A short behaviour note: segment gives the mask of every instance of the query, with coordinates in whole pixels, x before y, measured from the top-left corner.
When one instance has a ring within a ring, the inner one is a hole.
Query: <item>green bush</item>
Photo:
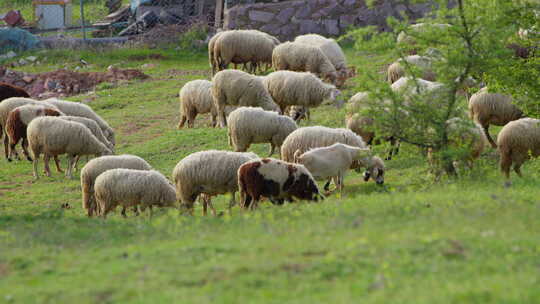
[[[184,50],[196,51],[200,51],[206,47],[206,43],[204,42],[208,34],[208,26],[205,24],[197,23],[192,25],[189,29],[180,36],[179,43],[180,48]]]

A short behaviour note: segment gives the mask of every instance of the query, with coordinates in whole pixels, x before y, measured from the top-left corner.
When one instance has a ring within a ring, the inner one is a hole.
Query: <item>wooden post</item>
[[[198,2],[198,6],[197,11],[198,9],[197,16],[202,17],[204,12],[204,10],[205,0],[199,0]]]
[[[217,28],[221,28],[222,26],[222,20],[223,10],[224,0],[216,0],[215,22],[214,27]]]

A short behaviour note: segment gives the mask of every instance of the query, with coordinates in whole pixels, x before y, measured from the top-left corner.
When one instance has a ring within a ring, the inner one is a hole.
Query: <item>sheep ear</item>
[[[301,151],[298,149],[297,149],[294,154],[293,157],[293,162],[295,163],[299,163],[297,162],[302,160],[301,154],[302,155]]]

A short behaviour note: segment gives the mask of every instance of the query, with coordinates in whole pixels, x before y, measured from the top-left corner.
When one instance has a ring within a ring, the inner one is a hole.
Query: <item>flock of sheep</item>
[[[347,66],[344,54],[336,41],[314,34],[299,36],[292,42],[281,43],[271,35],[255,30],[231,30],[217,33],[209,42],[208,49],[213,75],[212,81],[196,80],[186,83],[180,91],[180,129],[186,124],[192,129],[196,115],[211,113],[213,126],[227,127],[229,143],[234,151],[201,151],[188,155],[174,167],[171,182],[141,158],[133,155],[114,155],[115,138],[113,129],[87,105],[53,98],[41,101],[32,99],[21,89],[5,84],[0,84],[0,132],[4,137],[6,159],[19,158],[15,146],[21,141],[24,154],[29,161],[33,161],[33,175],[38,180],[38,160],[43,153],[45,173],[50,177],[49,160],[54,157],[58,172],[62,172],[58,160],[58,155],[67,154],[68,162],[66,176],[71,177],[81,155],[97,155],[81,169],[82,205],[89,216],[105,216],[120,205],[123,217],[129,207],[137,213],[153,206],[164,207],[178,205],[191,212],[198,197],[205,215],[208,207],[216,214],[211,201],[212,196],[231,193],[230,207],[234,206],[236,192],[240,192],[240,207],[254,209],[263,197],[278,205],[296,199],[317,201],[324,198],[315,180],[326,180],[324,190],[328,191],[331,181],[342,192],[346,171],[365,169],[364,180],[372,179],[378,184],[384,184],[385,165],[382,159],[372,154],[369,147],[376,135],[369,129],[375,120],[358,114],[358,110],[365,106],[369,95],[362,91],[349,100],[346,128],[330,128],[322,126],[298,127],[297,121],[309,115],[309,109],[321,105],[324,101],[335,102],[346,79],[355,76],[355,69]],[[522,118],[523,113],[512,104],[509,96],[489,93],[485,87],[469,99],[470,116],[478,125],[469,132],[457,132],[459,137],[468,136],[473,148],[468,161],[477,158],[483,150],[485,137],[501,152],[501,169],[508,178],[511,164],[520,176],[520,165],[531,155],[540,155],[540,125],[537,119]],[[405,96],[418,93],[408,89],[413,80],[426,92],[436,92],[442,87],[429,67],[436,57],[414,55],[404,59],[423,70],[426,80],[408,78],[399,60],[388,68],[388,78],[393,90]],[[269,158],[277,149],[281,159],[262,158],[246,150],[254,143],[270,143]],[[227,69],[229,64],[240,65],[249,72],[266,71],[273,66],[274,72],[261,76],[234,69]],[[495,143],[487,131],[491,124],[504,126]],[[397,150],[399,142],[390,136],[384,139],[391,141]],[[450,129],[459,117],[448,121]]]

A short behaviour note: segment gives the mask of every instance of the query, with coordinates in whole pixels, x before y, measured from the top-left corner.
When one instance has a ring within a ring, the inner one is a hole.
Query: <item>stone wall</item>
[[[399,17],[402,10],[412,19],[419,18],[429,11],[429,4],[420,4],[405,6],[389,0],[378,0],[374,6],[368,8],[363,0],[293,0],[275,3],[262,3],[238,5],[226,10],[224,18],[224,29],[257,29],[276,36],[282,40],[289,40],[298,35],[309,33],[317,33],[327,36],[336,36],[344,33],[348,27],[372,25],[378,26],[380,30],[389,30],[385,19],[390,16]]]

